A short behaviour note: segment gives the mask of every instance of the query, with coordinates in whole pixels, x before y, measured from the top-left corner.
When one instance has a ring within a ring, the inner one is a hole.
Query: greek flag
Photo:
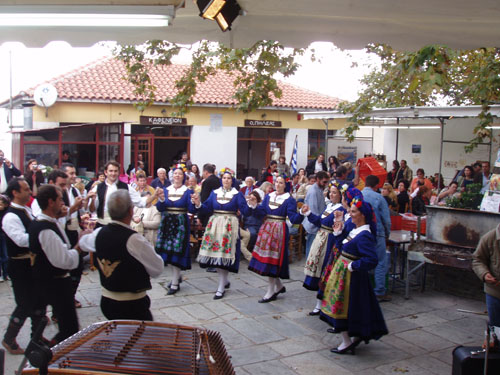
[[[298,137],[296,136],[294,144],[294,146],[290,163],[290,171],[291,175],[297,173],[297,160],[298,142]]]

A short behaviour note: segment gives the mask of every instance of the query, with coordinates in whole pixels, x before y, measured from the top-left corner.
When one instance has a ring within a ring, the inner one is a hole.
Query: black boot
[[[24,354],[24,349],[20,348],[16,341],[16,338],[23,325],[24,321],[20,322],[19,318],[12,317],[7,328],[2,344],[7,350],[11,354],[15,355],[20,354]]]

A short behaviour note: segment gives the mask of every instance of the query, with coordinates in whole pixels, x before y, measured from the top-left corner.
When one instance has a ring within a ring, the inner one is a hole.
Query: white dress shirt
[[[69,240],[66,235],[64,230],[56,219],[41,213],[37,218],[38,221],[48,221],[56,224],[64,239],[64,242],[55,231],[48,229],[43,230],[38,234],[38,239],[45,254],[52,266],[62,269],[70,270],[76,268],[79,263],[79,254],[77,250],[71,249]]]
[[[98,222],[103,225],[107,224],[112,221],[108,213],[108,199],[111,194],[118,190],[118,178],[114,183],[110,184],[106,178],[105,183],[107,187],[105,195],[104,210],[104,219],[98,219]],[[130,197],[132,202],[134,206],[139,207],[146,207],[146,203],[148,198],[147,196],[141,197],[140,193],[134,189],[131,185],[127,185]],[[94,203],[96,208],[99,206],[99,199],[96,194]],[[92,190],[93,192],[97,192],[97,187],[100,185],[96,185]]]
[[[7,189],[7,184],[8,186],[7,180],[5,174],[5,163],[2,163],[1,167],[0,165],[0,193],[4,193]]]
[[[148,273],[152,277],[157,277],[162,274],[164,267],[163,259],[157,254],[154,248],[147,239],[138,233],[133,233],[126,242],[126,247],[130,255],[133,257],[143,265]],[[81,249],[87,252],[96,252],[95,242],[98,234],[102,228],[98,228],[91,233],[83,236],[80,238],[79,245]],[[118,221],[113,220],[112,223],[117,224],[130,229],[130,226]]]
[[[29,247],[29,236],[22,223],[21,219],[15,213],[7,212],[2,221],[2,228],[4,232],[17,246],[27,248]],[[32,212],[30,208],[26,206],[22,206],[12,202],[11,206],[19,209],[23,209],[27,213],[28,217],[32,220],[34,219]]]

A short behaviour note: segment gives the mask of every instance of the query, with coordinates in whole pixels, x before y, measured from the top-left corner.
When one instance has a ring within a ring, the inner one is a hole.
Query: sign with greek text
[[[155,126],[162,125],[187,125],[187,120],[186,118],[174,117],[158,117],[144,116],[140,116],[140,124],[143,125],[157,125]]]
[[[282,123],[281,121],[267,120],[252,120],[246,119],[248,120],[244,120],[244,126],[249,127],[282,127]]]

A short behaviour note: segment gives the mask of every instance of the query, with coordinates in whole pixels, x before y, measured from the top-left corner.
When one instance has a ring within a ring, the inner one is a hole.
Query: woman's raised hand
[[[198,193],[193,193],[191,197],[191,201],[195,206],[199,206],[201,202],[200,201],[200,197]]]

